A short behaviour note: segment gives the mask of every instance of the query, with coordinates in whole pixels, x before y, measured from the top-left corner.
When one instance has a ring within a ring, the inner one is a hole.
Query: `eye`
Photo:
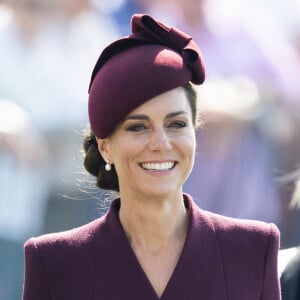
[[[170,128],[179,128],[177,129],[183,128],[187,126],[187,123],[183,121],[175,120],[177,121],[173,121],[167,126]]]
[[[126,128],[127,131],[136,132],[140,132],[147,129],[148,128],[144,125],[146,124],[140,123],[135,124],[131,125]]]

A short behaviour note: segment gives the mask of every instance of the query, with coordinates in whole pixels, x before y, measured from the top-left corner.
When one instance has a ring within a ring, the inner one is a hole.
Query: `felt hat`
[[[205,67],[200,49],[189,35],[175,28],[169,27],[148,15],[136,14],[132,16],[131,23],[132,35],[116,40],[105,48],[98,59],[92,73],[89,89],[89,95],[88,110],[91,127],[96,136],[100,138],[108,137],[119,123],[134,109],[148,100],[160,94],[190,82],[197,84],[202,84],[205,78]]]

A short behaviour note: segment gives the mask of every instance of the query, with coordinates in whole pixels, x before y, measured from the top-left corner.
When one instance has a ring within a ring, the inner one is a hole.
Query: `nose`
[[[150,149],[151,151],[155,151],[162,152],[170,150],[172,148],[169,136],[168,135],[165,131],[164,128],[160,128],[153,131],[149,144]]]

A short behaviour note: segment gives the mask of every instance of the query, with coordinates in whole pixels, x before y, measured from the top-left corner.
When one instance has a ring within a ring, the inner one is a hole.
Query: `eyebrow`
[[[142,114],[133,114],[135,115],[130,115],[125,118],[124,121],[129,120],[148,120],[150,119],[149,116]],[[172,112],[166,115],[165,119],[169,119],[175,117],[179,115],[186,115],[187,113],[186,111],[182,111],[182,110],[180,111]]]

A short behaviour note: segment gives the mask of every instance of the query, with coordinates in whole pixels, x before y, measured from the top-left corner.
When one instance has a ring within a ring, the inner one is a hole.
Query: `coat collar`
[[[228,300],[225,282],[222,258],[220,248],[213,225],[208,214],[204,211],[200,210],[189,195],[184,194],[184,201],[190,213],[190,224],[186,240],[179,260],[172,276],[161,298],[163,300],[187,299]],[[95,296],[105,299],[133,299],[158,300],[153,288],[141,267],[127,239],[119,219],[120,200],[116,199],[112,203],[109,211],[105,217],[102,228],[98,232],[95,246],[96,262],[96,282],[100,283],[96,285]],[[116,285],[115,289],[107,288],[115,283]]]

